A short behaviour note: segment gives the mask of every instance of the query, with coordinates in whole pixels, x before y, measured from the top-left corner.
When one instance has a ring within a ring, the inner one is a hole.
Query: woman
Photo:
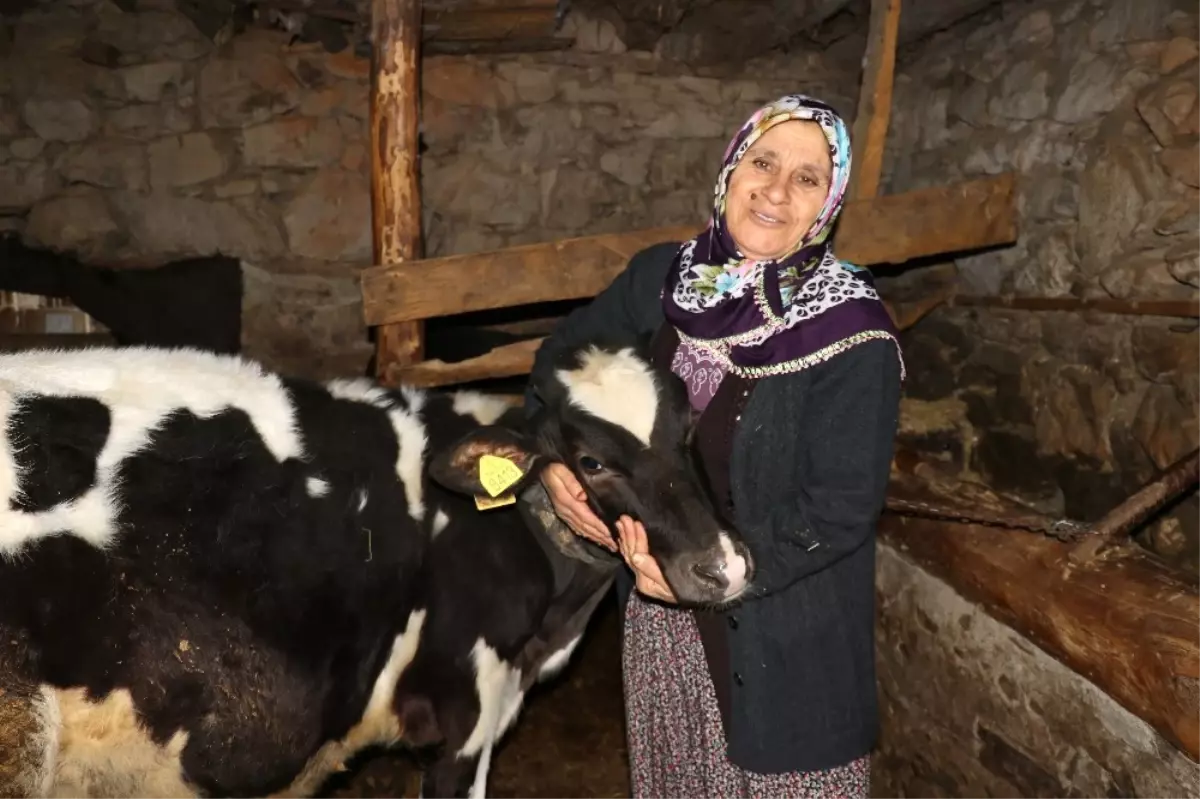
[[[680,610],[647,547],[644,527],[625,517],[618,522],[619,548],[634,576],[634,586],[624,574],[624,686],[634,796],[866,796],[877,719],[874,667],[874,534],[888,479],[903,370],[894,329],[866,271],[835,259],[827,240],[842,204],[852,162],[845,125],[832,108],[804,96],[786,96],[755,112],[730,143],[718,176],[711,222],[697,238],[678,246],[656,246],[637,254],[623,274],[590,304],[568,316],[539,352],[531,380],[530,406],[537,404],[536,387],[561,349],[598,335],[630,341],[655,332],[654,356],[684,380],[698,415],[696,445],[712,491],[755,557],[756,574],[751,595],[728,612]],[[561,518],[580,535],[615,550],[612,533],[588,508],[582,488],[565,466],[555,465],[542,478]]]

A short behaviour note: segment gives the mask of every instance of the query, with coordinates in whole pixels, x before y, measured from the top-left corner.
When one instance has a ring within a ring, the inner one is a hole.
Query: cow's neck
[[[586,542],[574,533],[557,515],[550,501],[549,495],[539,481],[535,481],[522,495],[519,507],[527,525],[545,553],[554,573],[555,595],[559,595],[573,578],[578,568],[584,566],[599,572],[613,572],[620,563],[619,559]]]

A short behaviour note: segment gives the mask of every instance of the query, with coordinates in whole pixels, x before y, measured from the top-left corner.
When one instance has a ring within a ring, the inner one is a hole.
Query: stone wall
[[[1053,797],[1076,796],[1196,796],[1200,791],[1200,776],[1195,765],[1160,734],[1091,683],[970,602],[889,546],[880,546],[878,564],[879,687],[882,710],[882,745],[873,760],[871,795],[935,797],[984,796]]]
[[[889,193],[1014,169],[1020,184],[1020,240],[1016,245],[957,259],[958,278],[967,293],[1170,299],[1197,298],[1200,223],[1197,136],[1197,14],[1195,4],[1179,0],[1059,0],[1011,3],[945,32],[899,63],[885,186]],[[904,336],[910,379],[906,389],[906,438],[939,453],[949,464],[995,488],[1016,493],[1051,513],[1094,520],[1156,472],[1198,445],[1198,335],[1190,320],[1075,313],[942,309]],[[1197,508],[1194,496],[1150,529],[1147,543],[1194,571],[1197,557]],[[912,270],[883,284],[896,294],[928,291],[928,270]]]
[[[288,34],[255,28],[216,48],[165,0],[141,0],[131,13],[106,0],[46,1],[4,27],[0,40],[0,228],[19,232],[29,244],[75,253],[87,262],[139,266],[219,251],[246,261],[245,350],[271,364],[306,373],[362,372],[370,351],[361,322],[354,272],[371,261],[368,137],[369,65],[347,51],[332,56],[314,45],[288,45]],[[430,57],[423,61],[421,178],[427,255],[441,255],[600,232],[696,222],[702,218],[726,138],[758,103],[788,91],[808,90],[853,110],[854,79],[808,54],[706,75],[643,53],[625,53],[613,36],[573,18],[580,40],[576,50],[532,56]]]

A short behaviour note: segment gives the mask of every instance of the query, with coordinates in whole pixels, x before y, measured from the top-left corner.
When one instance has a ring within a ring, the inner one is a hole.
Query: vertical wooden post
[[[372,0],[373,59],[370,108],[372,179],[372,221],[374,258],[375,264],[393,264],[421,257],[421,201],[419,183],[418,141],[419,101],[419,52],[421,33],[421,0]],[[408,364],[424,359],[423,324],[420,320],[380,325],[376,330],[376,376],[386,381],[391,366]]]
[[[884,150],[890,118],[896,46],[901,4],[901,0],[872,0],[867,44],[863,62],[863,79],[856,116],[850,139],[854,148],[855,177],[849,189],[848,201],[869,199],[877,196],[882,170]]]

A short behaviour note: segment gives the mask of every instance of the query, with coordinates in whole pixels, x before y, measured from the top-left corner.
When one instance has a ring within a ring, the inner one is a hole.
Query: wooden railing
[[[603,290],[625,267],[636,252],[655,243],[687,239],[697,232],[697,227],[666,227],[627,233],[598,235],[516,247],[497,251],[408,261],[365,269],[361,276],[365,323],[371,326],[406,324],[461,313],[591,297]],[[1017,238],[1015,178],[1008,174],[849,203],[843,211],[834,245],[840,257],[861,265],[896,264],[919,258],[1013,243]],[[541,339],[534,339],[498,347],[482,355],[458,362],[419,360],[413,363],[378,363],[376,372],[384,382],[433,386],[528,374]]]

